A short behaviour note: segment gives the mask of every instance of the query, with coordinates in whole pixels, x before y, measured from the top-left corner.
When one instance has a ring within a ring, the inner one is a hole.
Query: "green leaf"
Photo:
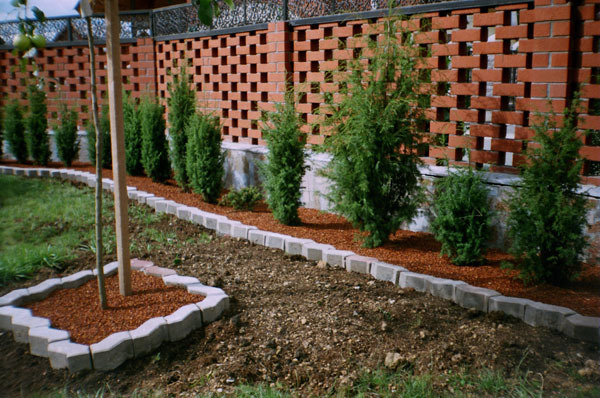
[[[37,7],[35,6],[33,7],[32,8],[32,12],[37,20],[40,22],[45,22],[46,20],[46,18],[44,12]]]
[[[211,0],[198,0],[196,4],[199,21],[203,24],[209,26],[212,24],[214,13],[213,4]]]

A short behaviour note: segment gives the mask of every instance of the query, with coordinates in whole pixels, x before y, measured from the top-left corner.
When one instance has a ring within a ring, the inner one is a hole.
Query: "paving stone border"
[[[500,311],[518,318],[532,326],[544,326],[561,332],[575,339],[600,344],[600,317],[591,317],[583,316],[568,308],[541,303],[526,299],[504,296],[493,290],[472,286],[461,281],[439,278],[428,275],[411,272],[402,267],[385,263],[373,258],[360,256],[350,251],[338,250],[332,246],[290,236],[261,230],[253,226],[246,225],[221,215],[214,214],[178,204],[128,186],[128,194],[131,199],[148,205],[156,210],[174,214],[178,217],[204,226],[215,231],[220,235],[227,235],[248,240],[255,244],[281,249],[290,254],[301,255],[310,260],[324,261],[333,267],[340,267],[349,271],[369,274],[376,279],[393,283],[403,288],[413,288],[453,302],[465,308],[472,308],[485,312]],[[0,166],[0,174],[40,177],[52,177],[82,182],[94,186],[94,174],[66,169],[25,169],[16,167]],[[0,306],[10,302],[20,303],[27,292],[18,289],[0,298]],[[215,309],[228,305],[228,298],[216,296],[201,301],[207,305],[215,302],[213,310],[204,310],[207,314]],[[103,181],[103,189],[114,190],[114,183],[106,177]],[[6,323],[6,316],[0,307],[0,327]],[[73,359],[74,367],[80,366],[80,359]],[[62,358],[60,363],[72,363],[67,359]],[[191,284],[187,291],[197,291]],[[67,350],[61,346],[60,350]]]

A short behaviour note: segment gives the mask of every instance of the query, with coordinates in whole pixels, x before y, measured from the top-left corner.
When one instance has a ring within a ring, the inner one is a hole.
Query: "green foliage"
[[[164,107],[159,104],[146,99],[140,104],[140,111],[142,142],[142,161],[146,175],[156,182],[162,182],[168,179],[171,175],[171,170],[168,155],[168,150],[165,132],[166,126],[164,116]]]
[[[586,202],[583,196],[577,194],[580,178],[579,174],[583,161],[579,153],[582,143],[577,133],[577,108],[580,101],[576,97],[571,106],[564,111],[563,127],[558,128],[550,117],[546,116],[542,122],[534,127],[538,148],[528,148],[526,153],[528,162],[522,167],[522,185],[517,187],[509,200],[508,234],[512,242],[510,252],[516,259],[514,266],[520,270],[520,277],[527,282],[549,282],[553,284],[562,285],[576,278],[581,270],[580,258],[587,244],[584,235],[586,223]]]
[[[225,206],[229,206],[233,207],[237,210],[245,210],[252,211],[257,202],[261,200],[263,196],[259,189],[255,187],[246,187],[240,190],[232,190],[219,201],[219,205]]]
[[[25,135],[25,128],[22,108],[16,100],[8,103],[4,109],[4,128],[9,152],[16,158],[19,163],[24,163],[27,159],[28,155],[27,146]]]
[[[197,193],[201,194],[206,202],[215,203],[219,197],[222,188],[224,155],[221,149],[221,139],[219,121],[217,117],[199,114],[194,114],[190,119],[187,127],[188,145],[187,143],[186,164],[187,170],[193,190]]]
[[[108,169],[112,169],[112,158],[111,145],[110,126],[109,109],[108,105],[103,105],[99,119],[99,128],[102,139],[103,148],[102,149],[102,167]],[[95,166],[96,160],[96,133],[91,118],[86,127],[87,137],[88,153],[90,162]]]
[[[140,124],[140,117],[138,108],[133,98],[127,95],[123,103],[124,129],[125,146],[126,170],[129,175],[137,176],[142,175],[144,170],[142,162],[142,137]]]
[[[46,96],[45,92],[36,85],[30,85],[27,90],[28,94],[29,112],[26,121],[26,125],[29,148],[29,152],[35,163],[41,165],[47,165],[51,154],[49,143],[49,136],[47,131],[48,125],[47,113]]]
[[[428,96],[422,95],[425,78],[417,69],[421,57],[410,32],[400,29],[400,20],[389,17],[384,22],[385,29],[378,42],[365,35],[362,39],[368,42],[368,46],[358,59],[349,62],[345,71],[340,69],[341,103],[329,106],[330,117],[325,120],[324,127],[334,126],[335,133],[325,141],[324,149],[332,155],[332,160],[324,175],[333,182],[328,198],[334,205],[333,210],[343,215],[356,227],[365,233],[363,245],[367,247],[376,247],[388,240],[390,234],[397,230],[402,222],[409,222],[416,214],[421,198],[419,163],[417,147],[421,137],[419,130],[424,117],[424,107]]]
[[[267,143],[268,150],[267,162],[261,165],[261,171],[265,179],[265,189],[267,193],[267,202],[273,213],[274,218],[286,225],[298,224],[300,221],[297,210],[301,204],[300,199],[301,195],[300,188],[305,169],[305,153],[304,148],[305,136],[300,130],[301,122],[295,108],[293,91],[286,95],[285,105],[277,104],[276,112],[269,113],[263,132],[263,136]]]
[[[488,197],[488,190],[485,186],[480,176],[471,169],[467,169],[451,174],[435,183],[435,191],[431,208],[433,218],[430,224],[435,237],[442,245],[441,254],[450,256],[451,261],[457,265],[471,265],[480,262],[485,251],[485,247],[489,237],[489,230],[491,215]]]
[[[186,168],[186,157],[187,137],[185,127],[190,117],[194,114],[196,105],[195,94],[188,82],[188,75],[185,68],[182,67],[178,76],[174,76],[174,80],[169,86],[170,97],[168,101],[169,107],[168,117],[170,126],[169,131],[171,142],[171,151],[173,162],[175,178],[179,186],[184,189],[188,189],[189,179]]]
[[[77,113],[73,110],[68,110],[67,106],[64,103],[61,107],[60,119],[61,117],[61,125],[55,129],[55,137],[59,159],[68,167],[70,167],[73,160],[77,158],[79,150],[79,142],[77,132]]]
[[[197,16],[201,23],[207,26],[211,26],[214,17],[217,17],[220,13],[220,3],[216,0],[192,0],[192,5],[196,8],[197,12]],[[230,10],[233,9],[234,5],[233,0],[224,0],[223,2],[228,6]]]

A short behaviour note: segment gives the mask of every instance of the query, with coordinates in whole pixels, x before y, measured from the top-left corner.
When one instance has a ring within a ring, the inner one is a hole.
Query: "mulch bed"
[[[53,328],[65,330],[70,333],[71,341],[82,344],[91,344],[96,343],[113,333],[135,329],[151,318],[169,315],[185,305],[202,301],[204,297],[188,293],[182,288],[165,286],[161,278],[146,275],[138,271],[132,271],[131,275],[132,289],[132,295],[124,297],[119,292],[119,281],[116,275],[105,278],[108,309],[104,310],[100,308],[97,282],[95,278],[87,282],[78,288],[57,290],[44,300],[35,302],[26,306],[31,309],[34,315],[50,319]]]
[[[209,212],[220,214],[249,225],[254,225],[260,229],[310,239],[320,243],[330,244],[341,250],[350,250],[358,254],[373,257],[386,262],[402,266],[412,271],[440,277],[461,280],[473,285],[495,290],[504,295],[526,298],[545,303],[568,307],[586,316],[600,316],[600,267],[585,265],[584,270],[578,280],[565,287],[558,287],[546,284],[527,286],[516,278],[517,272],[501,268],[502,262],[511,260],[511,256],[499,250],[490,250],[485,258],[486,262],[478,266],[456,266],[450,263],[447,257],[440,257],[440,247],[431,234],[399,230],[384,246],[373,249],[363,249],[355,238],[358,232],[343,217],[312,209],[302,208],[298,210],[302,225],[291,227],[280,224],[272,216],[264,204],[258,207],[252,212],[235,210],[231,208],[208,204],[202,201],[200,195],[184,192],[171,179],[164,184],[154,183],[149,178],[127,176],[127,185],[187,205],[196,207]],[[72,168],[93,173],[96,169],[86,164],[76,163]],[[112,170],[103,170],[103,177],[112,178]],[[6,161],[2,164],[17,165],[16,163]],[[57,163],[48,167],[63,167]]]

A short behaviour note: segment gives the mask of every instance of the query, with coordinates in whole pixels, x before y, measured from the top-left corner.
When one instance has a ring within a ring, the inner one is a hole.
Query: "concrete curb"
[[[590,342],[600,344],[600,317],[585,317],[567,308],[553,306],[520,298],[503,296],[495,291],[469,285],[461,281],[445,279],[411,272],[402,267],[388,264],[369,258],[366,264],[352,260],[349,271],[368,273],[376,279],[391,282],[403,288],[409,287],[421,292],[426,292],[438,297],[452,301],[466,308],[473,308],[486,312],[499,311],[516,317],[533,326],[544,326],[560,331],[573,338]],[[242,224],[223,216],[210,213],[194,208],[190,208],[191,221],[217,231],[219,223],[231,223],[231,237],[247,239],[255,244],[266,246],[269,240],[269,247],[279,247],[279,239],[283,239],[284,243],[282,249],[293,255],[301,255],[309,260],[319,261],[324,260],[332,266],[348,268],[347,258],[356,254],[352,252],[339,250],[332,246],[290,236],[260,230],[255,227]],[[37,169],[37,174],[56,178],[71,179],[79,174],[73,170]],[[0,306],[17,305],[23,299],[23,295],[14,291],[0,298]],[[166,199],[141,191],[137,191],[138,201],[155,208],[155,202]],[[25,169],[0,165],[0,173],[11,175],[25,175]],[[105,189],[110,190],[115,185],[110,179],[103,179]],[[176,211],[178,218],[190,220],[186,212],[180,214],[179,207]],[[4,317],[0,311],[0,326]]]
[[[48,295],[50,290],[61,288],[76,288],[95,276],[95,271],[82,271],[60,279],[50,279],[28,289],[18,289],[0,298],[0,302],[9,304],[0,305],[0,330],[12,331],[15,341],[29,344],[32,355],[49,358],[51,366],[56,369],[66,368],[73,372],[88,369],[94,369],[104,371],[115,369],[128,359],[145,355],[159,347],[164,342],[181,340],[193,331],[218,319],[229,306],[229,298],[223,290],[201,284],[197,278],[177,275],[174,270],[155,266],[150,262],[132,258],[132,268],[148,274],[161,277],[166,286],[177,286],[185,288],[189,293],[204,296],[202,301],[182,307],[169,316],[153,318],[145,322],[135,330],[115,333],[92,345],[77,344],[72,342],[67,331],[51,328],[49,319],[33,316],[31,310],[14,306],[24,302],[34,301]],[[110,263],[104,267],[106,274],[116,272],[115,263]]]

